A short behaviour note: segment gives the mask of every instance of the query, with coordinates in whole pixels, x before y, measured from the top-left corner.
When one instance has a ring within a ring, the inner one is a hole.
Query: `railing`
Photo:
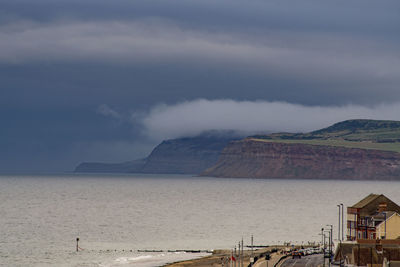
[[[282,260],[287,258],[288,256],[289,255],[285,255],[281,257],[274,265],[274,267],[277,267]]]

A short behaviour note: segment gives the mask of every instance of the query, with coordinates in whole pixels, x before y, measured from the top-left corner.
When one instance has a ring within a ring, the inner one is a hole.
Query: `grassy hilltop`
[[[250,137],[251,139],[266,142],[291,143],[332,146],[337,146],[353,148],[370,149],[388,151],[392,151],[400,153],[400,121],[370,120],[349,120],[337,123],[329,127],[308,133],[279,133],[264,135],[258,135]]]

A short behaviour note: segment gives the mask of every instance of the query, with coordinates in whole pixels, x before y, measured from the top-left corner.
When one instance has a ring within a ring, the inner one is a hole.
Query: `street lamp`
[[[321,228],[322,244],[321,242],[322,247],[323,257],[323,267],[325,267],[325,239],[324,228]]]
[[[343,203],[340,203],[342,209],[342,213],[341,216],[342,214],[341,220],[342,218],[341,224],[342,222],[342,241],[344,241],[344,207]]]
[[[253,247],[253,235],[251,235],[251,255],[250,262],[250,266],[253,266],[254,262]]]
[[[343,216],[343,203],[341,203],[336,206],[339,208],[339,213],[338,230],[339,228],[338,236],[339,246],[337,250],[335,250],[339,253],[340,253],[340,259],[339,257],[340,263],[339,265],[342,266],[342,240],[344,240],[343,233],[344,233]],[[342,231],[342,235],[340,235],[340,228]],[[340,248],[340,251],[339,250]]]
[[[329,234],[329,264],[331,263],[332,253],[332,241],[333,229],[333,225],[326,225],[330,227],[331,228],[327,231],[331,232]]]
[[[385,219],[384,217],[385,222],[384,220],[385,224],[384,227],[385,225],[385,233],[384,237],[386,237],[383,239],[386,239],[387,231],[386,227],[387,225],[386,226],[387,216],[386,211],[384,211]]]
[[[325,232],[324,235],[325,240],[327,237],[328,241],[328,245],[327,248],[328,252],[327,254],[329,258],[328,262],[328,266],[330,267],[331,259],[331,238],[330,240],[331,234],[330,235],[331,231],[331,230],[329,229],[324,231],[329,235],[325,236]],[[326,253],[324,251],[324,263],[325,261],[325,257]]]
[[[341,223],[341,205],[339,204],[336,206],[339,208],[338,217],[338,238],[339,242],[341,240],[340,235],[341,225],[340,227]],[[343,229],[342,230],[343,232]]]

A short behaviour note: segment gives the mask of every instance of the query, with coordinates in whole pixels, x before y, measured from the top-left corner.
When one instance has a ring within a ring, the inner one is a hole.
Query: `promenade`
[[[165,267],[214,267],[218,266],[219,267],[223,266],[227,267],[231,266],[229,261],[225,260],[231,256],[231,250],[222,250],[214,252],[214,254],[206,257],[180,262],[165,265]],[[257,267],[273,267],[279,260],[283,255],[279,253],[279,250],[283,247],[274,247],[259,249],[254,251],[254,256],[259,258],[257,262],[252,266]],[[243,266],[247,267],[250,263],[251,250],[244,250]],[[265,255],[266,253],[270,253],[270,260],[265,260],[265,256],[260,258],[260,255]],[[278,252],[272,253],[271,254],[271,250],[275,249],[278,248]],[[234,266],[236,262],[232,262],[232,266]],[[236,266],[238,266],[237,262]]]
[[[283,255],[279,253],[272,253],[271,256],[270,260],[260,259],[254,264],[254,267],[271,267],[275,266],[275,265]]]
[[[280,253],[281,247],[278,252],[270,253],[270,259],[266,261],[265,256],[260,257],[260,255],[265,255],[265,253],[270,252],[274,248],[270,248],[254,250],[254,256],[259,258],[254,264],[253,267],[274,267],[276,263],[278,267],[299,267],[303,266],[310,267],[323,267],[323,258],[322,254],[310,255],[299,258],[292,259],[291,255],[280,261],[280,259],[285,255]],[[226,250],[225,252],[221,250],[214,254],[206,257],[165,265],[165,267],[232,267],[237,267],[239,266],[238,262],[232,262],[232,264],[226,260],[230,255],[230,251]],[[243,266],[246,267],[250,265],[250,259],[251,251],[247,250],[244,253]]]

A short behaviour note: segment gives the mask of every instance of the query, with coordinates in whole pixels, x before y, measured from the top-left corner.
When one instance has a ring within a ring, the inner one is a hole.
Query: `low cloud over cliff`
[[[308,106],[283,102],[251,101],[236,101],[227,99],[215,100],[198,99],[197,100],[182,102],[172,105],[158,105],[152,108],[147,114],[140,116],[139,120],[143,127],[144,134],[155,139],[162,139],[196,135],[208,130],[233,130],[250,134],[260,132],[277,132],[281,131],[296,132],[306,132],[326,127],[337,122],[349,119],[373,119],[400,120],[400,103],[396,103],[384,105],[368,106],[353,105],[337,106]]]
[[[2,127],[0,142],[0,172],[47,172],[71,170],[81,161],[98,161],[117,162],[146,156],[161,139],[197,134],[208,129],[232,129],[249,133],[261,131],[306,131],[326,126],[337,121],[354,117],[393,119],[400,101],[400,74],[399,1],[387,0],[385,4],[372,0],[302,1],[192,0],[83,0],[2,0],[0,12],[0,120]],[[386,102],[391,106],[378,106]]]

